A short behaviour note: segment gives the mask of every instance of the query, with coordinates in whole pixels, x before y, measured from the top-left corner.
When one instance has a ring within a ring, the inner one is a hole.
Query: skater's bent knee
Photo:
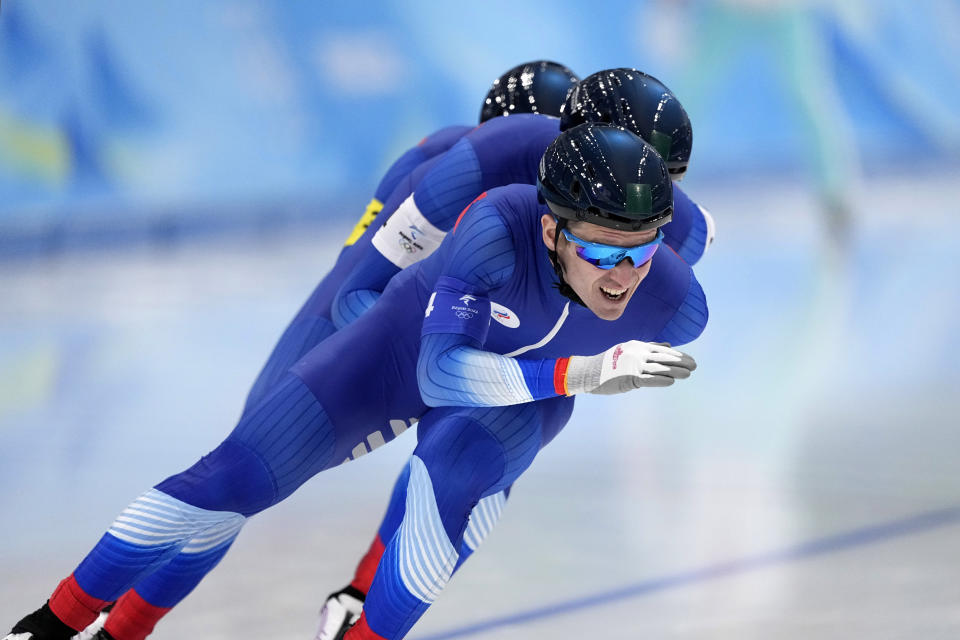
[[[235,441],[227,440],[188,469],[161,482],[156,488],[184,502],[207,510],[236,512],[246,516],[259,512],[275,503],[278,495],[274,478],[268,466],[258,455],[246,446]]]

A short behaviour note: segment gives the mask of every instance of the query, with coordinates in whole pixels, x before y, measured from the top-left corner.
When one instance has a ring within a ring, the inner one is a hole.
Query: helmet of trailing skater
[[[576,85],[579,79],[570,69],[558,63],[544,60],[539,60],[519,65],[509,70],[494,81],[484,100],[480,115],[481,123],[498,116],[504,116],[519,113],[538,113],[547,115],[558,116],[570,90]]]

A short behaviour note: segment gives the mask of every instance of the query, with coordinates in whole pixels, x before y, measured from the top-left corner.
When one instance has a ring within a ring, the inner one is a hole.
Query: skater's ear
[[[549,214],[545,214],[541,217],[542,235],[543,242],[550,251],[556,251],[556,230],[557,222],[555,218]]]

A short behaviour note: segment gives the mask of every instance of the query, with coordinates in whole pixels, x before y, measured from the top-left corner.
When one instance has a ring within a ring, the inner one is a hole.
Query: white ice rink
[[[798,187],[690,187],[691,194],[710,207],[718,223],[718,241],[696,270],[710,301],[711,321],[704,335],[687,349],[701,365],[692,378],[668,389],[643,390],[615,398],[581,398],[571,422],[517,484],[500,525],[411,633],[411,638],[620,638],[748,639],[959,638],[960,626],[960,179],[954,174],[934,178],[880,177],[867,181],[858,203],[855,240],[840,260],[827,251],[816,201]],[[0,625],[8,626],[45,599],[133,497],[214,447],[231,428],[253,377],[281,331],[334,256],[344,229],[156,248],[76,253],[56,259],[0,262]],[[154,638],[312,640],[322,597],[344,584],[375,531],[394,478],[415,443],[412,431],[378,452],[313,479],[287,502],[251,520],[224,562],[158,628]]]

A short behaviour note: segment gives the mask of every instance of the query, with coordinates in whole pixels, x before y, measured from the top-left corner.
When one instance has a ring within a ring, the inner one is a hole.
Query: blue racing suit
[[[58,592],[54,611],[82,602],[109,602],[130,589],[148,606],[165,611],[182,599],[223,556],[247,518],[283,500],[314,475],[385,444],[419,418],[418,442],[407,471],[406,508],[397,530],[387,542],[359,628],[387,639],[402,638],[442,589],[456,565],[471,510],[486,496],[494,495],[513,483],[564,423],[573,403],[556,378],[569,355],[593,355],[629,339],[684,344],[699,336],[707,320],[706,300],[690,266],[671,250],[659,251],[619,320],[606,322],[561,296],[554,288],[554,272],[540,236],[540,217],[550,211],[537,201],[535,186],[513,185],[489,191],[464,212],[455,232],[445,238],[437,252],[395,276],[371,310],[303,356],[242,418],[223,443],[187,470],[160,482],[125,509]]]

